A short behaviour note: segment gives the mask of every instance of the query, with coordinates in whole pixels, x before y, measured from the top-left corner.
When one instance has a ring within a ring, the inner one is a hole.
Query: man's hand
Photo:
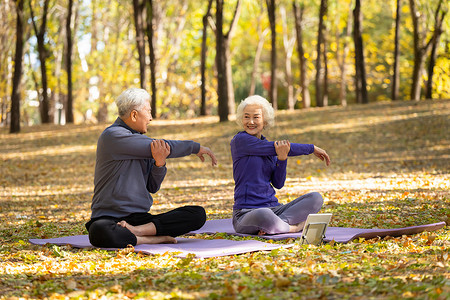
[[[322,149],[316,146],[314,146],[314,155],[316,156],[323,161],[325,161],[327,166],[329,166],[331,162],[329,157],[325,150]]]
[[[214,154],[208,147],[200,146],[200,149],[198,153],[196,154],[201,160],[203,163],[205,160],[206,159],[202,156],[205,154],[209,156],[211,156],[210,157],[212,161],[212,166],[218,165],[217,164],[217,160]]]
[[[165,165],[167,156],[170,154],[170,146],[163,140],[156,140],[156,139],[151,142],[151,150],[152,156],[155,160],[155,164],[157,167],[161,167]]]
[[[288,154],[290,150],[290,142],[286,140],[281,140],[283,141],[275,141],[274,144],[278,159],[279,160],[283,161],[287,159],[288,158]]]

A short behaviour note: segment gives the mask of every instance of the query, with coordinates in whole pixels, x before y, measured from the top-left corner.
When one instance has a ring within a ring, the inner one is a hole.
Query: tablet
[[[331,213],[327,213],[323,214],[309,214],[305,223],[302,234],[301,239],[301,244],[307,244],[320,245],[323,241],[325,234],[326,230],[331,219],[332,215]]]

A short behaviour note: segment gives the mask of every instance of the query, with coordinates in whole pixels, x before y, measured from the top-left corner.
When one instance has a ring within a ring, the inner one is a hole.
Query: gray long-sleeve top
[[[166,166],[157,167],[151,153],[151,145],[152,139],[130,128],[118,117],[114,124],[104,130],[98,139],[94,180],[94,194],[91,207],[92,212],[91,219],[106,216],[116,217],[120,218],[133,213],[147,213],[154,202],[150,193],[156,193],[159,189],[167,171]],[[200,144],[192,141],[164,140],[170,145],[170,153],[168,158],[182,157],[199,152]]]

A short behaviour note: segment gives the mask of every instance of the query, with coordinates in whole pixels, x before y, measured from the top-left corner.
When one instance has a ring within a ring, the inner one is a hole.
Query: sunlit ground
[[[94,299],[104,297],[121,299],[137,297],[152,298],[188,298],[253,297],[265,295],[270,298],[288,298],[294,294],[312,298],[317,297],[344,298],[349,295],[391,297],[440,299],[449,293],[449,228],[436,232],[379,241],[356,241],[350,244],[305,248],[299,246],[273,254],[257,253],[203,260],[181,260],[170,255],[148,256],[133,253],[32,246],[26,241],[30,238],[45,238],[87,233],[83,224],[89,219],[97,137],[108,124],[95,125],[41,126],[22,128],[22,134],[10,135],[5,128],[0,129],[0,236],[1,246],[0,297],[27,295],[32,298],[57,297],[66,294]],[[320,191],[326,200],[322,212],[333,212],[331,226],[395,228],[450,220],[450,100],[437,101],[381,103],[277,113],[277,126],[265,133],[269,140],[288,139],[292,142],[311,143],[327,150],[333,162],[329,167],[313,156],[289,157],[287,183],[277,194],[280,202],[286,202],[310,191]],[[219,124],[217,116],[189,120],[155,120],[150,124],[148,135],[155,138],[195,140],[212,149],[218,157],[219,165],[213,168],[209,161],[202,163],[195,155],[169,161],[167,175],[161,189],[154,197],[152,212],[159,213],[183,205],[195,204],[204,206],[210,219],[231,217],[234,185],[229,142],[239,129],[233,121]]]

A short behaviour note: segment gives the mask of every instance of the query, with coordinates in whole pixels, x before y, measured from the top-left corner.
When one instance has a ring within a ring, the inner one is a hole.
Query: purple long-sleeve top
[[[278,189],[283,188],[286,177],[286,172],[287,160],[278,160],[273,140],[269,141],[263,136],[259,139],[243,131],[236,134],[231,141],[231,152],[233,163],[233,175],[235,183],[234,198],[234,204],[233,209],[268,207],[272,207],[280,205],[275,195],[274,187]],[[314,152],[314,144],[307,144],[291,143],[288,156],[308,155]]]

